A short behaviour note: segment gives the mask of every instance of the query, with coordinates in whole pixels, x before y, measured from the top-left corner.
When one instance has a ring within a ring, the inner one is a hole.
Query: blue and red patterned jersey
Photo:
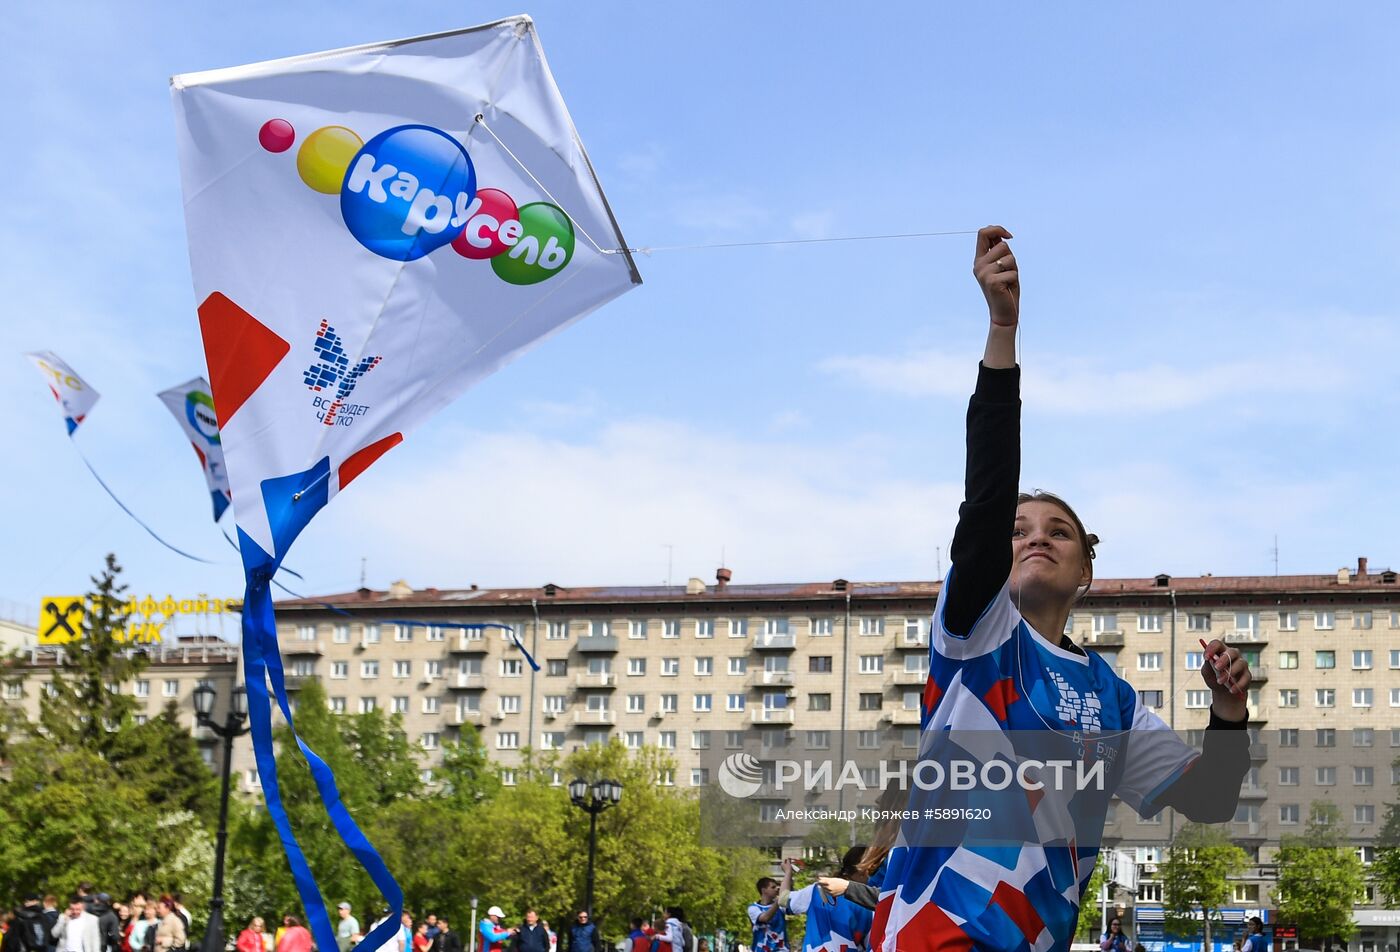
[[[867,949],[873,912],[843,897],[833,897],[823,892],[816,883],[790,894],[787,911],[806,917],[803,952],[862,952]]]

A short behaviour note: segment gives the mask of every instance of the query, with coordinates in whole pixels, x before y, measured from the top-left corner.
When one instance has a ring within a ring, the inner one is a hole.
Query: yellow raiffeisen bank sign
[[[176,599],[168,594],[161,600],[149,595],[143,598],[132,597],[120,605],[116,614],[126,616],[126,623],[119,640],[130,643],[153,643],[160,642],[164,628],[180,615],[203,615],[241,612],[242,602],[238,599],[211,599],[205,594],[193,599]],[[82,595],[42,596],[40,604],[38,635],[39,644],[66,644],[81,638],[83,621],[88,608],[86,596]]]

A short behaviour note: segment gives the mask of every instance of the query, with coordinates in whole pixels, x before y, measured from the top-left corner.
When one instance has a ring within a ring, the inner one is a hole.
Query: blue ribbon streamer
[[[272,574],[265,569],[249,569],[243,610],[244,670],[255,756],[268,813],[276,827],[313,935],[320,949],[335,949],[337,940],[321,891],[294,833],[281,798],[272,733],[271,702],[267,688],[270,679],[276,702],[314,778],[321,800],[340,839],[357,858],[394,913],[361,940],[369,950],[381,947],[399,930],[403,904],[403,892],[368,839],[359,828],[342,801],[331,768],[297,735],[287,694],[269,582]]]
[[[206,564],[216,564],[212,561],[204,559],[184,551],[163,539],[148,525],[137,516],[115,493],[101,477],[79,448],[75,440],[71,439],[74,429],[69,429],[70,440],[73,444],[78,455],[95,479],[124,512],[148,533],[155,540],[172,551],[188,559]]]
[[[278,571],[283,572],[296,578],[304,581],[304,577],[297,572],[283,565],[278,565]],[[220,530],[226,540],[233,549],[241,555],[241,551],[237,544],[227,532],[227,531],[221,528]],[[274,580],[272,584],[278,584],[278,587],[290,593],[290,590],[282,586]]]

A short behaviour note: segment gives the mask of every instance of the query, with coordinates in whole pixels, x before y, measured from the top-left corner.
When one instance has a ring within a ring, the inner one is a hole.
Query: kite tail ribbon
[[[362,865],[394,914],[364,937],[365,948],[378,949],[400,929],[399,917],[404,901],[402,890],[369,840],[359,828],[342,801],[331,769],[296,733],[276,633],[276,625],[270,586],[273,565],[246,568],[247,585],[243,610],[244,670],[255,758],[268,812],[276,827],[318,948],[335,950],[337,938],[320,889],[292,829],[281,795],[273,740],[271,703],[274,698],[309,768],[326,812],[342,841]]]
[[[221,528],[220,530],[226,540],[233,549],[241,555],[241,551],[238,545],[227,532],[227,530]],[[278,571],[282,572],[304,581],[304,577],[297,572],[283,565],[278,565]],[[301,597],[292,592],[284,587],[279,585],[295,597]],[[273,584],[279,584],[274,579]]]
[[[210,561],[184,551],[163,539],[148,525],[137,516],[115,493],[101,477],[74,440],[73,444],[78,455],[95,479],[124,512],[148,533],[153,538],[162,545],[174,552],[188,559],[207,564],[216,564]],[[73,430],[71,426],[68,434],[72,437]]]

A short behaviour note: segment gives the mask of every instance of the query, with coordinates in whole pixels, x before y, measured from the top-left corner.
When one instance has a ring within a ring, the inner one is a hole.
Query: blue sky
[[[7,310],[0,324],[1,600],[31,611],[41,594],[81,590],[107,550],[117,551],[135,591],[237,595],[242,581],[232,552],[211,526],[197,463],[154,393],[204,370],[187,263],[167,78],[172,74],[471,25],[522,11],[534,16],[552,67],[628,241],[656,245],[1011,227],[1024,277],[1025,483],[1065,494],[1102,538],[1099,575],[1272,573],[1275,534],[1281,572],[1329,572],[1363,554],[1388,565],[1400,522],[1385,493],[1395,467],[1397,203],[1396,12],[1373,5],[1360,17],[1315,4],[1005,9],[922,3],[857,13],[850,4],[254,4],[25,4],[3,16],[6,213],[0,217],[0,274]],[[945,554],[961,489],[961,420],[986,321],[965,236],[909,241],[659,253],[638,261],[646,283],[480,385],[378,463],[314,522],[288,557],[314,593],[354,588],[365,556],[370,585],[652,584],[712,574],[723,553],[739,581],[932,578]],[[104,394],[77,439],[108,481],[167,538],[220,564],[188,563],[151,542],[96,486],[69,446],[52,403],[22,352],[52,348]]]

